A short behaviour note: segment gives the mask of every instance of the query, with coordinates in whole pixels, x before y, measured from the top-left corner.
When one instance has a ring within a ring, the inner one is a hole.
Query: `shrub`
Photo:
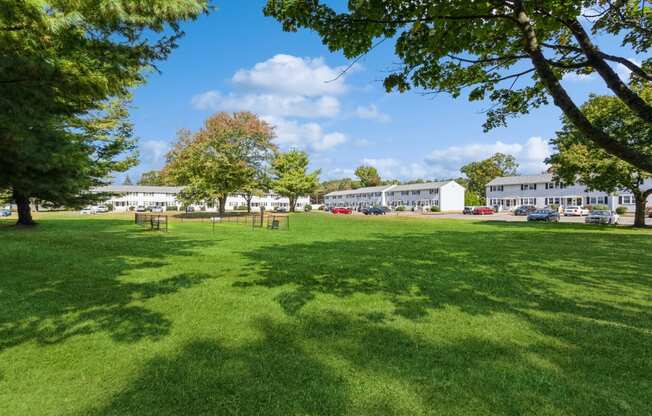
[[[441,210],[439,206],[435,205],[433,206],[431,206],[430,209],[431,212],[440,212]]]
[[[404,206],[399,206],[395,208],[395,211],[405,211],[406,209],[406,207]]]
[[[629,208],[622,206],[620,206],[616,208],[616,213],[620,215],[623,215],[627,213],[628,209]]]
[[[320,205],[318,208],[318,210],[322,211],[325,210],[325,205]]]
[[[602,210],[609,210],[609,208],[607,205],[601,204],[596,204],[591,207],[591,211]]]
[[[240,206],[236,206],[234,209],[234,210],[239,211],[247,211],[247,209],[248,209],[246,205],[242,205]]]
[[[312,209],[312,205],[308,204],[307,203],[304,207],[304,211],[306,212],[310,212]]]
[[[557,204],[551,204],[550,203],[549,208],[553,210],[557,210],[559,209],[559,205]]]

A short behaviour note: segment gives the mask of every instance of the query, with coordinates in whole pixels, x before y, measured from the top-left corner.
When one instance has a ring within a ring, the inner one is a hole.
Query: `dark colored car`
[[[362,212],[366,215],[385,215],[385,213],[386,213],[384,209],[377,207],[374,207],[370,208],[365,208]]]
[[[560,218],[560,215],[558,211],[549,209],[539,209],[541,210],[536,210],[528,214],[527,221],[536,221],[555,222],[559,222]]]
[[[491,215],[495,213],[495,212],[492,208],[488,207],[477,207],[473,209],[473,215]]]
[[[514,211],[514,215],[519,216],[527,216],[528,214],[537,210],[535,206],[531,205],[524,205],[517,207]]]
[[[474,207],[472,206],[465,206],[463,210],[463,214],[466,215],[472,215],[473,213]]]
[[[332,208],[331,211],[334,214],[352,214],[352,210],[348,208],[336,207],[338,208]]]

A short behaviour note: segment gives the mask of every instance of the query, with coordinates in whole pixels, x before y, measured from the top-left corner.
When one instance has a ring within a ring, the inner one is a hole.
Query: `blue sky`
[[[560,111],[553,106],[535,110],[529,115],[511,121],[508,127],[483,133],[484,110],[489,103],[469,103],[464,96],[454,99],[446,95],[426,96],[417,92],[387,94],[382,87],[382,78],[398,59],[393,53],[393,44],[387,41],[363,59],[342,77],[329,83],[351,62],[338,53],[330,53],[313,32],[284,33],[278,22],[261,14],[265,0],[218,1],[216,11],[184,26],[186,34],[167,61],[159,63],[161,74],[150,74],[147,84],[135,89],[132,117],[140,144],[141,164],[127,173],[135,181],[141,172],[162,167],[168,149],[178,129],[198,130],[205,118],[217,111],[249,110],[257,113],[276,127],[277,142],[283,150],[293,147],[305,150],[310,154],[312,167],[322,171],[321,180],[353,175],[354,168],[362,163],[376,166],[383,177],[401,179],[454,177],[459,175],[459,167],[470,161],[490,156],[497,151],[513,154],[519,161],[522,173],[537,173],[544,169],[543,160],[549,153],[547,141],[559,126]],[[571,94],[581,102],[590,91],[601,92],[602,85],[594,75],[586,78],[570,77],[564,81]],[[115,180],[120,182],[125,175],[118,175]]]

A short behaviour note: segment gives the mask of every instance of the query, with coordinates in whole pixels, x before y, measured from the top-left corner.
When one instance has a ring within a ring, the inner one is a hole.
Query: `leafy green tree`
[[[644,189],[644,180],[652,177],[651,173],[642,170],[609,154],[601,149],[597,149],[589,145],[590,141],[565,117],[562,129],[553,141],[557,151],[548,159],[556,175],[565,182],[572,183],[578,180],[589,189],[610,192],[624,189],[628,190],[634,195],[636,203],[635,226],[640,227],[645,226],[645,219],[647,199],[652,193],[652,187]],[[652,125],[643,121],[619,100],[612,96],[591,96],[587,102],[582,106],[582,110],[593,123],[611,135],[620,137],[631,142],[639,142],[645,138],[652,137]],[[652,101],[652,87],[648,85],[640,85],[631,87],[647,100]]]
[[[362,165],[357,168],[354,173],[359,178],[361,187],[368,187],[377,186],[381,184],[381,178],[376,168],[375,167]]]
[[[611,65],[622,64],[637,78],[652,82],[652,58],[645,58],[641,66],[626,57],[647,52],[652,44],[652,8],[649,1],[628,0],[616,1],[594,0],[544,0],[540,1],[508,0],[478,1],[459,0],[401,1],[395,0],[349,1],[348,6],[335,9],[319,0],[268,0],[264,12],[280,21],[287,32],[307,28],[316,31],[331,51],[342,51],[347,58],[357,58],[368,53],[383,41],[395,42],[395,51],[402,63],[384,79],[386,90],[403,92],[415,87],[434,92],[446,92],[457,98],[466,89],[471,101],[490,99],[496,104],[487,113],[486,129],[505,125],[510,117],[529,113],[531,109],[547,104],[550,99],[561,109],[568,120],[590,140],[590,144],[618,157],[647,172],[652,172],[652,137],[646,137],[643,143],[631,143],[612,135],[592,123],[560,83],[565,74],[597,74],[618,99],[645,123],[652,123],[652,105],[628,86],[618,75]],[[603,51],[595,42],[595,38],[605,33],[622,39],[622,46],[616,53]]]
[[[290,206],[290,211],[294,212],[298,197],[311,194],[318,188],[319,184],[318,180],[320,171],[315,171],[311,173],[307,172],[309,162],[308,155],[304,152],[296,150],[291,150],[287,152],[279,154],[272,163],[272,169],[275,175],[273,183],[273,187],[276,192],[281,195],[289,198]]]
[[[132,137],[132,126],[128,119],[128,111],[124,100],[113,100],[103,104],[102,109],[91,116],[82,119],[75,117],[54,120],[48,125],[37,124],[32,129],[6,137],[9,145],[0,152],[0,188],[11,189],[12,199],[17,206],[19,216],[18,225],[34,225],[31,214],[30,199],[36,199],[49,205],[59,205],[78,207],[104,199],[108,195],[89,193],[90,188],[107,184],[107,178],[110,173],[124,171],[137,163],[136,145]]]
[[[517,174],[518,164],[513,156],[497,153],[486,159],[480,161],[472,162],[463,166],[460,170],[467,177],[467,192],[474,194],[481,200],[486,199],[486,187],[488,183],[496,177],[507,176],[513,176]]]
[[[151,171],[143,172],[139,180],[138,181],[138,185],[149,186],[163,186],[167,185],[164,177],[161,172],[156,170]]]
[[[240,190],[249,184],[261,167],[271,159],[276,151],[276,146],[271,142],[274,137],[273,128],[253,114],[248,112],[228,113],[222,112],[209,117],[202,128],[198,132],[193,134],[185,130],[180,132],[176,143],[168,155],[168,162],[164,169],[167,175],[180,185],[187,185],[180,197],[185,204],[203,201],[219,201],[219,211],[223,216],[226,205],[226,200],[229,194]]]
[[[20,131],[38,122],[49,123],[51,115],[72,115],[98,109],[102,101],[109,97],[124,96],[135,85],[145,81],[145,70],[167,57],[183,33],[180,27],[180,21],[193,19],[209,10],[208,0],[151,0],[139,2],[123,0],[24,0],[3,2],[0,12],[0,125],[11,131]]]
[[[115,152],[131,152],[130,132],[116,132],[105,139],[93,140],[91,131],[108,129],[98,123],[110,100],[126,97],[131,89],[145,80],[145,75],[161,60],[166,58],[183,34],[179,22],[192,19],[209,10],[207,0],[154,0],[139,2],[123,0],[24,0],[2,2],[0,9],[0,150],[1,185],[11,188],[13,200],[18,204],[19,224],[32,224],[29,203],[30,197],[52,202],[81,202],[72,195],[83,191],[82,185],[99,184],[98,173],[114,167],[120,172]],[[125,161],[128,165],[133,159],[126,155]]]
[[[254,174],[240,189],[243,194],[246,201],[247,208],[247,212],[251,212],[251,202],[254,196],[262,196],[271,189],[272,180],[266,169],[261,169]]]

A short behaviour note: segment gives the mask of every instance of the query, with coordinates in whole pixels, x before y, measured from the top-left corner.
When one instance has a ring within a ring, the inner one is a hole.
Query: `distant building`
[[[465,188],[453,180],[449,181],[422,183],[403,185],[388,185],[330,192],[324,196],[325,206],[332,207],[365,208],[375,206],[390,207],[394,208],[401,206],[408,208],[417,208],[428,209],[436,205],[443,211],[462,211],[464,207],[464,198]]]
[[[114,211],[121,212],[135,210],[136,207],[160,207],[165,210],[185,207],[184,203],[177,198],[184,187],[157,186],[111,185],[103,187],[95,188],[91,191],[99,193],[109,193],[113,195],[103,203],[113,205]],[[262,206],[269,210],[279,207],[289,209],[289,199],[270,192],[261,196],[252,196],[251,207],[258,209]],[[247,205],[244,195],[240,193],[235,193],[227,197],[225,210],[230,211]],[[205,201],[204,203],[191,205],[195,210],[218,211],[218,205],[216,201]],[[296,206],[297,210],[303,210],[305,206],[310,203],[309,196],[298,198]]]
[[[626,207],[632,212],[635,208],[635,198],[629,191],[621,191],[611,194],[599,191],[587,191],[586,186],[578,183],[574,184],[566,184],[554,181],[552,174],[542,174],[540,175],[501,177],[496,178],[487,184],[486,193],[487,205],[500,207],[500,209],[511,210],[520,205],[531,205],[541,208],[552,205],[564,206],[580,206],[601,204],[606,205],[612,210],[620,206]],[[652,180],[648,179],[643,185],[644,189],[652,187]],[[648,204],[652,203],[652,196],[648,200]]]

